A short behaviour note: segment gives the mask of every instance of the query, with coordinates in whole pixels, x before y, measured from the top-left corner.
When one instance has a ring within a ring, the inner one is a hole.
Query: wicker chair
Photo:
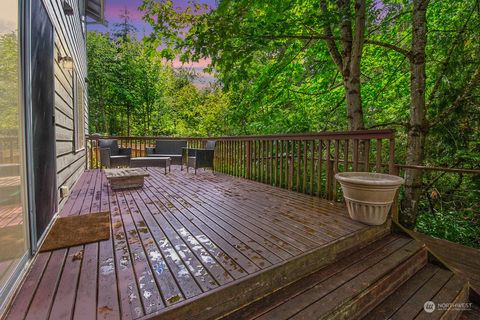
[[[185,148],[184,156],[185,155],[184,163],[187,167],[187,173],[189,167],[194,168],[196,175],[197,169],[202,168],[209,168],[214,169],[214,152],[216,141],[212,140],[208,140],[205,144],[205,148]]]
[[[156,140],[156,148],[146,148],[146,155],[149,157],[171,157],[171,164],[178,165],[182,165],[182,152],[183,148],[187,147],[187,140]]]
[[[99,141],[101,166],[101,168],[124,167],[130,167],[131,152],[131,148],[118,148],[118,141],[114,139],[103,139]]]

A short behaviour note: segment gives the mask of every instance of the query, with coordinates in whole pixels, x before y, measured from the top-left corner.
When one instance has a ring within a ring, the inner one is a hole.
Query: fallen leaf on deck
[[[72,260],[72,261],[81,260],[83,259],[84,250],[81,250],[79,251],[73,255]]]
[[[110,312],[114,310],[113,309],[105,305],[103,306],[98,308],[98,312],[101,314],[105,314]]]

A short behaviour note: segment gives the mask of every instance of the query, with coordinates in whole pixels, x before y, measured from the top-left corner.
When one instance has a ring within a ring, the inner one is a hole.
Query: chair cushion
[[[187,141],[185,140],[157,140],[156,143],[155,153],[157,154],[161,154],[166,156],[169,155],[181,155],[182,153],[182,148],[187,147]]]
[[[213,150],[215,149],[216,141],[214,140],[207,140],[206,144],[205,145],[205,149],[209,150]]]
[[[153,154],[149,154],[146,156],[151,157],[173,157],[171,158],[178,157],[182,157],[182,154],[160,154],[157,153]]]
[[[103,140],[99,140],[99,144],[100,148],[109,148],[110,150],[110,154],[111,156],[115,156],[119,154],[119,152],[118,141],[115,139],[101,139]]]

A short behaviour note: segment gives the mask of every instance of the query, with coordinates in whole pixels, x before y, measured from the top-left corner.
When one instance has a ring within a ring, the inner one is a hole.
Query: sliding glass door
[[[25,165],[24,120],[23,122],[22,83],[20,29],[20,0],[0,0],[0,7],[0,300],[1,304],[5,295],[10,289],[20,269],[28,256],[29,245],[26,201]]]

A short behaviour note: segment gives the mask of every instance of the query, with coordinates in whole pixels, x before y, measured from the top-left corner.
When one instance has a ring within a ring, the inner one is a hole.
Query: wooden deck
[[[119,319],[132,319],[164,314],[168,316],[192,313],[194,303],[204,301],[207,312],[216,306],[235,307],[235,300],[252,299],[254,294],[263,294],[272,283],[292,282],[328,263],[388,233],[388,226],[370,227],[348,219],[344,206],[317,198],[222,174],[200,171],[196,176],[176,169],[165,176],[162,169],[149,168],[150,177],[146,177],[144,189],[112,192],[101,170],[85,171],[59,215],[64,216],[111,210],[112,236],[109,240],[38,254],[25,281],[16,296],[8,312],[8,319]],[[79,259],[79,252],[83,252],[83,258]]]
[[[412,237],[425,244],[431,253],[442,263],[447,266],[458,275],[468,279],[472,288],[480,297],[480,250],[449,241],[428,236],[414,231],[403,229],[403,231],[407,233]]]
[[[0,204],[0,242],[4,245],[0,250],[0,280],[5,281],[3,277],[7,278],[9,274],[8,270],[17,265],[19,259],[26,253],[25,239],[25,235],[23,216],[23,207],[11,205],[1,206]]]
[[[276,320],[297,319],[359,319],[368,320],[401,319],[405,320],[418,319],[453,319],[461,313],[444,310],[436,310],[431,314],[426,313],[423,308],[426,301],[444,302],[463,301],[468,291],[467,283],[450,271],[440,266],[428,263],[426,246],[408,237],[394,234],[386,237],[324,268],[224,318],[229,320],[252,319]]]

